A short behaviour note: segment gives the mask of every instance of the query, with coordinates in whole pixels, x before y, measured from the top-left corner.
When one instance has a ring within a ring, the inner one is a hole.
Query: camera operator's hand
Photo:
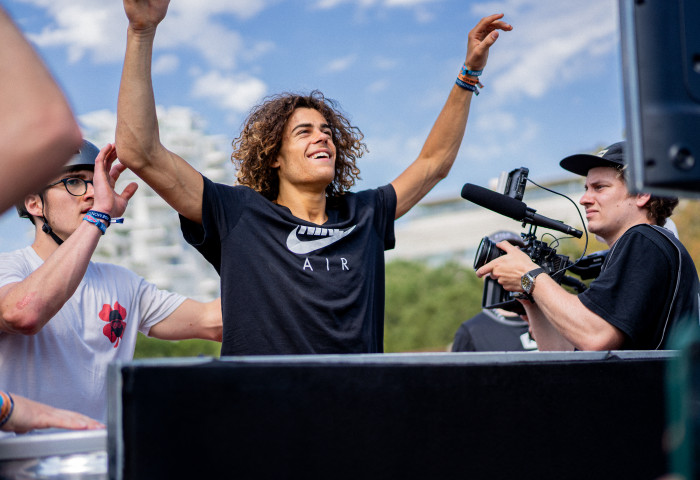
[[[528,272],[539,267],[533,262],[527,254],[521,251],[519,247],[513,245],[507,241],[503,241],[495,245],[506,253],[484,265],[476,271],[476,275],[480,278],[487,275],[496,280],[505,290],[513,292],[522,292],[521,277]]]

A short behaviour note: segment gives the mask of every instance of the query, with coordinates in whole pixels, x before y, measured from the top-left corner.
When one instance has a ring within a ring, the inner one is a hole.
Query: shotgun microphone
[[[463,198],[485,208],[518,221],[558,231],[579,238],[584,234],[582,232],[557,220],[552,219],[535,213],[537,210],[530,208],[523,202],[503,194],[498,193],[482,187],[468,183],[463,186],[461,194]]]

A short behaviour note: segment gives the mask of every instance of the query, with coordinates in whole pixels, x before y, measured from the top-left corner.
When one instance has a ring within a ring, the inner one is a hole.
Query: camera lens
[[[483,237],[479,245],[475,256],[474,265],[474,269],[476,270],[487,263],[491,260],[491,250],[495,247],[495,243],[491,241],[488,237]]]

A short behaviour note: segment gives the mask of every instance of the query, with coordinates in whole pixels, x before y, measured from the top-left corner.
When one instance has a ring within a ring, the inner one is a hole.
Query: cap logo
[[[596,156],[601,157],[601,158],[607,153],[609,149],[604,149],[597,153]]]

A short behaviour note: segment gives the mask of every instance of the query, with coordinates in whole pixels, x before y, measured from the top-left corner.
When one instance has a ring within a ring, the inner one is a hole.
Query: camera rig
[[[582,232],[559,221],[538,215],[535,210],[528,207],[522,200],[529,171],[525,166],[510,172],[507,176],[501,175],[498,188],[503,194],[469,184],[465,184],[462,193],[462,197],[495,212],[522,222],[522,227],[530,226],[528,231],[520,234],[521,240],[508,240],[528,255],[532,261],[541,267],[559,284],[570,286],[580,293],[586,289],[586,285],[579,280],[566,274],[567,269],[586,279],[597,277],[607,252],[597,252],[572,263],[567,255],[557,254],[556,249],[546,242],[538,239],[536,235],[537,225],[562,232],[577,238],[581,238]],[[482,308],[500,308],[520,314],[525,313],[522,305],[517,299],[521,294],[507,291],[494,279],[486,276],[482,301]],[[482,239],[477,250],[474,261],[475,270],[506,253],[497,247],[495,242],[487,236]]]

